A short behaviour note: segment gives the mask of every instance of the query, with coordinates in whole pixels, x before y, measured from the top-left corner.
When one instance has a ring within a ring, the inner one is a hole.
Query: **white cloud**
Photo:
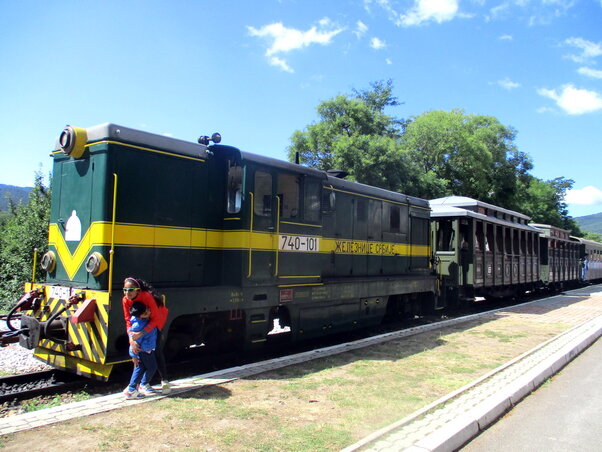
[[[275,66],[280,68],[284,71],[286,72],[293,73],[294,71],[287,63],[285,60],[276,56],[272,56],[268,58],[268,60],[270,65]]]
[[[570,115],[576,115],[594,112],[602,109],[602,96],[596,92],[583,89],[579,89],[570,84],[562,86],[559,90],[538,89],[538,94],[553,99],[560,108]]]
[[[390,58],[386,58],[385,61],[387,65],[392,65],[393,63],[393,62]]]
[[[498,38],[498,39],[502,41],[511,41],[513,40],[513,36],[511,35],[503,35]]]
[[[374,2],[388,13],[390,19],[398,26],[416,26],[432,21],[439,23],[452,20],[459,15],[459,0],[414,0],[414,5],[405,13],[401,13],[393,8],[389,0],[365,0],[364,5],[369,11],[369,5]]]
[[[250,35],[266,39],[270,44],[265,53],[269,63],[287,72],[294,72],[282,55],[292,51],[304,48],[313,44],[328,45],[336,35],[343,31],[343,28],[333,28],[333,25],[328,18],[323,18],[318,22],[318,26],[313,26],[309,30],[305,31],[285,27],[282,23],[273,23],[257,29],[251,26],[247,26]]]
[[[566,15],[569,10],[575,6],[577,0],[502,0],[491,7],[485,15],[486,22],[497,20],[510,19],[514,21],[525,21],[530,26],[550,24],[555,20]],[[478,2],[481,0],[472,0]]]
[[[567,190],[565,196],[565,200],[568,204],[583,205],[589,205],[602,204],[602,190],[592,186],[587,186],[581,189],[573,189]]]
[[[510,91],[521,86],[520,83],[514,82],[507,77],[503,79],[496,82],[499,86],[509,91]]]
[[[368,30],[368,26],[361,21],[357,21],[356,26],[356,30],[352,32],[359,38],[362,37],[367,31]]]
[[[401,20],[402,24],[408,26],[419,25],[425,22],[432,21],[440,23],[454,19],[458,13],[459,6],[458,4],[458,0],[415,0],[415,5],[408,13],[401,16]]]
[[[573,38],[575,37],[565,40],[565,44],[576,47],[581,50],[581,54],[577,55],[572,54],[566,57],[576,62],[581,63],[585,62],[602,55],[602,45],[580,38]]]
[[[586,67],[580,67],[577,72],[580,74],[588,77],[602,79],[602,70],[598,70]]]
[[[373,37],[370,42],[370,47],[376,50],[379,50],[386,47],[387,46],[386,42],[385,42],[380,39],[376,37]]]

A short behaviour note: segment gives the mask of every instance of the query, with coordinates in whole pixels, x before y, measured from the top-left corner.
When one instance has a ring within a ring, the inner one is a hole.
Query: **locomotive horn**
[[[221,142],[221,135],[218,133],[213,133],[211,137],[205,136],[200,136],[198,139],[198,143],[202,145],[208,145],[211,141],[217,144]]]

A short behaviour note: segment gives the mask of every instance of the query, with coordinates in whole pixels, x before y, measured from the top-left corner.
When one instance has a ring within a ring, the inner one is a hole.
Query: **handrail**
[[[111,247],[109,253],[109,267],[108,286],[108,290],[109,300],[112,292],[112,287],[114,256],[114,238],[115,234],[116,212],[117,188],[118,181],[118,177],[116,173],[113,173],[114,179],[113,204],[112,211],[111,234]]]
[[[275,234],[276,244],[275,267],[275,271],[274,276],[278,276],[279,270],[279,241],[281,210],[280,211],[281,202],[281,198],[278,196],[276,196],[277,202],[277,211],[276,220],[277,218],[276,227],[276,236]]]
[[[37,247],[34,247],[33,260],[32,281],[31,279],[32,285],[35,281],[37,258]]]
[[[247,278],[250,278],[252,273],[252,241],[253,231],[254,209],[254,196],[253,192],[249,192],[250,205],[249,240],[248,263],[248,269]]]

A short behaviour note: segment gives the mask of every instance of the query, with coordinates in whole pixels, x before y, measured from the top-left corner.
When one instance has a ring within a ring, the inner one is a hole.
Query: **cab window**
[[[321,199],[320,198],[320,189],[321,185],[319,181],[315,181],[307,179],[305,180],[304,195],[304,220],[311,222],[318,222],[320,218]]]
[[[229,161],[228,164],[227,187],[227,213],[237,213],[241,211],[242,197],[242,167],[238,165],[235,161]]]
[[[254,213],[259,216],[270,216],[272,211],[272,177],[270,173],[260,171],[255,172],[254,191]]]
[[[299,216],[299,195],[300,177],[292,174],[278,174],[278,185],[277,192],[280,199],[280,215],[284,218],[297,219]]]

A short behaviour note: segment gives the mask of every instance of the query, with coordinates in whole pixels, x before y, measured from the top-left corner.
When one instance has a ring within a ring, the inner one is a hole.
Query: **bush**
[[[33,188],[26,204],[10,205],[8,216],[0,225],[0,311],[7,311],[16,303],[23,293],[23,284],[32,278],[34,248],[38,249],[38,258],[48,250],[48,227],[50,208],[50,189],[44,185],[41,173],[36,173]],[[35,280],[39,281],[45,276],[38,264]]]

